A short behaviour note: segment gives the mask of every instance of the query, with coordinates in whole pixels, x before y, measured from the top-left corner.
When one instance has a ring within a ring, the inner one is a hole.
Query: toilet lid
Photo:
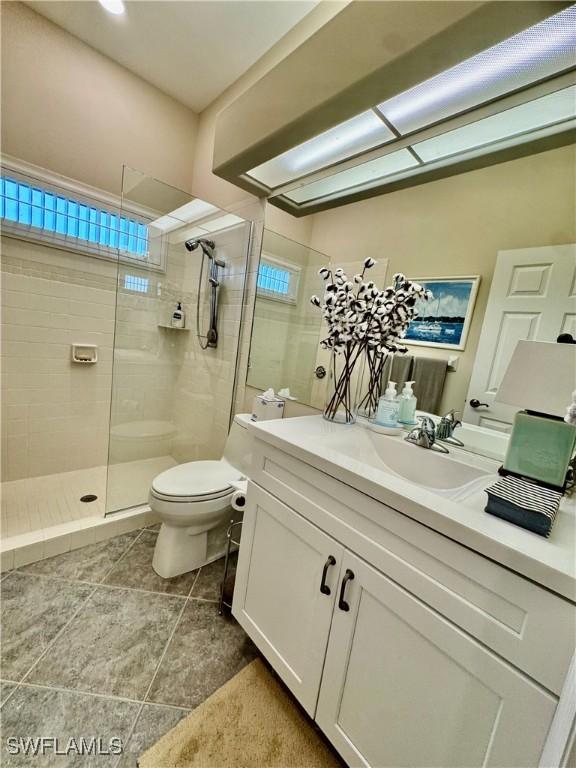
[[[240,473],[227,463],[222,461],[192,461],[169,469],[158,475],[152,482],[152,490],[162,496],[185,497],[201,497],[220,493],[232,490],[231,483],[241,477]]]

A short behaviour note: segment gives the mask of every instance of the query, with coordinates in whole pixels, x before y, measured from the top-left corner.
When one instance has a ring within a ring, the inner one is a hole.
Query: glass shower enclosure
[[[146,261],[128,257],[119,260],[112,378],[106,514],[147,503],[151,481],[160,472],[186,461],[221,458],[230,423],[248,251],[250,245],[251,223],[130,168],[123,169],[122,212],[127,219],[131,213],[151,219],[147,225]],[[172,316],[181,306],[185,322],[174,321]]]
[[[87,539],[75,533],[92,530],[111,514],[146,504],[152,478],[164,469],[191,460],[221,457],[231,417],[248,255],[253,224],[130,168],[123,169],[122,198],[16,160],[4,158],[0,174],[0,212],[2,256],[1,485],[0,543],[3,555],[25,547],[29,560],[50,556]],[[173,327],[172,316],[179,303],[185,312],[183,327]]]

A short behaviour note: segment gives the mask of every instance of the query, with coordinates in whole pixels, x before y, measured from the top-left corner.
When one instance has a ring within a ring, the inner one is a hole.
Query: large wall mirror
[[[264,239],[262,265],[269,256],[287,262],[290,252],[301,271],[300,293],[291,313],[258,291],[248,384],[256,388],[287,387],[300,403],[323,409],[326,380],[317,379],[314,371],[328,363],[318,345],[324,331],[320,312],[308,303],[311,294],[323,292],[317,268],[327,263],[343,267],[350,276],[359,271],[366,256],[378,260],[372,278],[380,288],[391,284],[393,273],[402,272],[409,278],[427,282],[435,297],[408,333],[408,355],[394,359],[391,378],[400,382],[414,378],[419,409],[439,416],[455,408],[464,422],[505,434],[510,430],[516,408],[498,403],[496,392],[519,339],[555,341],[562,332],[576,336],[576,197],[574,169],[575,147],[566,147],[314,215],[311,219],[305,246],[267,232]],[[282,321],[282,313],[293,318],[292,325]],[[279,377],[272,376],[271,364]]]
[[[438,277],[426,280],[435,297],[407,334],[408,353],[391,358],[389,376],[400,383],[414,377],[419,409],[439,415],[454,407],[466,422],[506,433],[511,429],[515,408],[497,403],[495,394],[518,341],[524,339],[555,341],[562,332],[576,336],[576,244],[499,251],[492,275],[485,280],[487,297],[482,306],[476,301],[481,279],[472,275]],[[298,402],[319,408],[323,405],[324,383],[318,376],[326,362],[319,347],[323,329],[321,317],[309,301],[310,295],[323,291],[318,269],[330,261],[323,254],[267,230],[264,238],[255,311],[248,384],[256,389],[287,389]],[[469,331],[472,322],[481,329],[477,339],[471,341]],[[391,275],[387,274],[378,281],[390,282]]]

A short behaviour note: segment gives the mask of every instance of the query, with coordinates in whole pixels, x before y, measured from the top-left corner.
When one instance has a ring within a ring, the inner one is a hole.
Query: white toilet
[[[220,547],[210,547],[210,536],[227,524],[231,517],[231,498],[235,489],[232,482],[246,480],[251,458],[250,437],[247,427],[250,420],[250,414],[240,414],[235,416],[227,439],[222,459],[215,461],[196,461],[185,463],[162,472],[153,480],[149,496],[150,508],[159,515],[162,523],[156,544],[152,564],[156,573],[165,578],[170,578],[200,567],[223,554],[224,541],[220,535]]]

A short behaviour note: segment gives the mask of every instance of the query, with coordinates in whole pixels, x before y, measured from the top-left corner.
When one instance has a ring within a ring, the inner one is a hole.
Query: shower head
[[[185,241],[185,246],[187,250],[191,252],[200,246],[207,255],[212,256],[212,252],[215,248],[215,242],[210,240],[201,238],[192,239]]]

